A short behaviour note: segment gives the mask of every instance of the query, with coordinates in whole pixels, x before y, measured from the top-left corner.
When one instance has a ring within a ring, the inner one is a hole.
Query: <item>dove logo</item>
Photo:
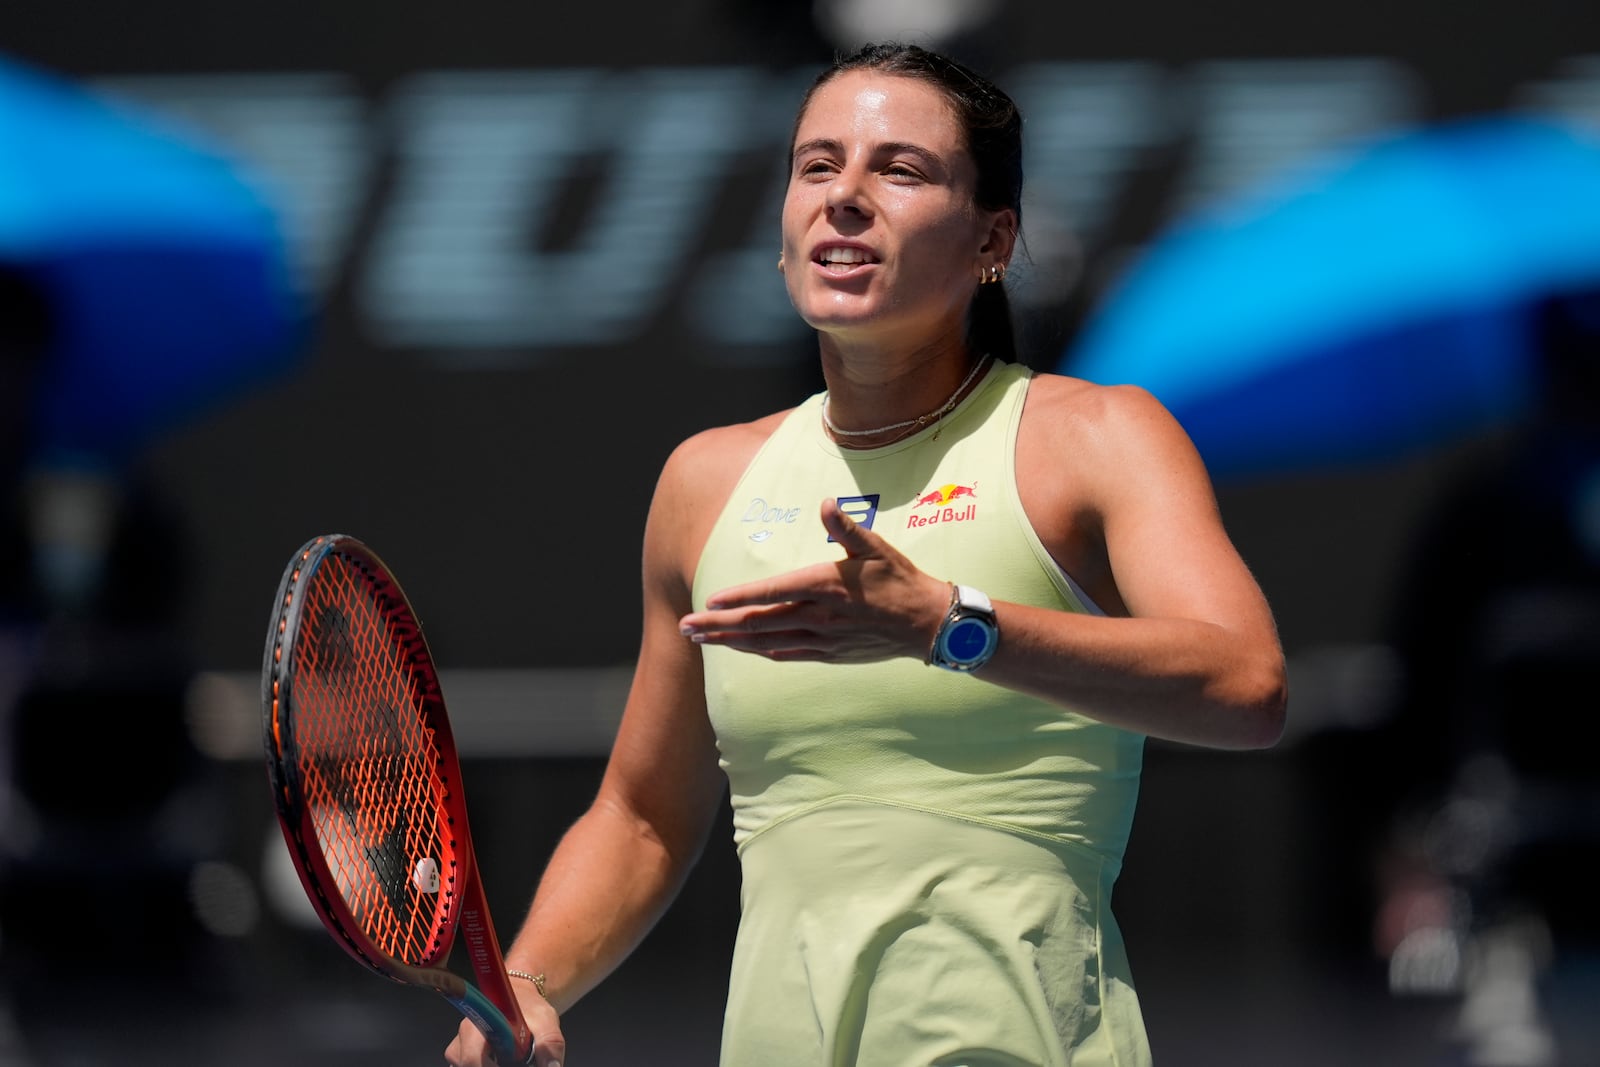
[[[773,536],[778,527],[796,524],[802,510],[799,506],[781,506],[772,504],[762,497],[753,497],[747,506],[741,517],[741,522],[758,526],[749,535],[750,540],[757,543],[765,542]]]

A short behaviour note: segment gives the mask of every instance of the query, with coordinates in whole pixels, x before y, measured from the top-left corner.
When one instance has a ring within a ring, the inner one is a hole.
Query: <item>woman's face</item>
[[[980,266],[1006,260],[1012,212],[980,210],[974,203],[976,170],[954,112],[938,89],[916,78],[858,70],[839,75],[816,91],[798,123],[782,220],[784,274],[791,301],[810,326],[840,339],[913,346],[933,344],[946,335],[964,336],[966,312],[978,281]]]

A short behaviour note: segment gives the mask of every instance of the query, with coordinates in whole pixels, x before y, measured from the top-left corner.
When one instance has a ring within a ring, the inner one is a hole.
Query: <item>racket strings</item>
[[[318,567],[304,591],[301,635],[295,646],[294,728],[302,774],[322,850],[338,890],[365,934],[389,955],[416,966],[432,962],[440,953],[439,934],[447,925],[454,884],[454,840],[447,818],[441,816],[449,786],[438,777],[442,760],[427,720],[427,701],[437,699],[432,673],[418,668],[413,657],[417,633],[408,612],[397,611],[390,596],[373,588],[357,564],[335,554]]]

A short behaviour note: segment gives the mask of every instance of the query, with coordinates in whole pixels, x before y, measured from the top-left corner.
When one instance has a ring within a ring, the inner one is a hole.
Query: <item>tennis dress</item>
[[[966,675],[944,671],[908,658],[864,666],[777,662],[709,646],[704,651],[707,704],[729,784],[744,885],[721,1050],[723,1067],[1140,1067],[1151,1062],[1143,1022],[1110,899],[1131,828],[1141,768],[1142,738]],[[872,450],[841,450],[821,429],[821,393],[801,404],[760,449],[723,509],[696,570],[694,605],[721,588],[844,555],[819,522],[820,501],[829,496],[933,575],[977,587],[994,599],[1078,612],[1095,610],[1051,558],[1024,517],[1011,461],[1029,370],[998,362],[950,416],[898,443]]]

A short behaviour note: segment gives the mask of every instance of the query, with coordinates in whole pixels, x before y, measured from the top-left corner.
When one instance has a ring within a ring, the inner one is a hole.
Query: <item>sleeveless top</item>
[[[744,885],[721,1054],[724,1067],[1099,1065],[1137,1066],[1150,1062],[1143,1024],[1109,899],[1133,822],[1144,738],[967,675],[944,671],[910,658],[863,665],[780,663],[723,648],[704,647],[706,701],[729,785]],[[829,496],[932,575],[980,588],[994,600],[1076,612],[1094,611],[1049,555],[1023,513],[1015,482],[1013,448],[1031,373],[1020,365],[998,363],[947,417],[899,442],[872,450],[841,449],[822,429],[820,392],[799,405],[760,448],[725,505],[699,561],[692,590],[696,609],[717,589],[844,556],[819,522],[820,502]]]

